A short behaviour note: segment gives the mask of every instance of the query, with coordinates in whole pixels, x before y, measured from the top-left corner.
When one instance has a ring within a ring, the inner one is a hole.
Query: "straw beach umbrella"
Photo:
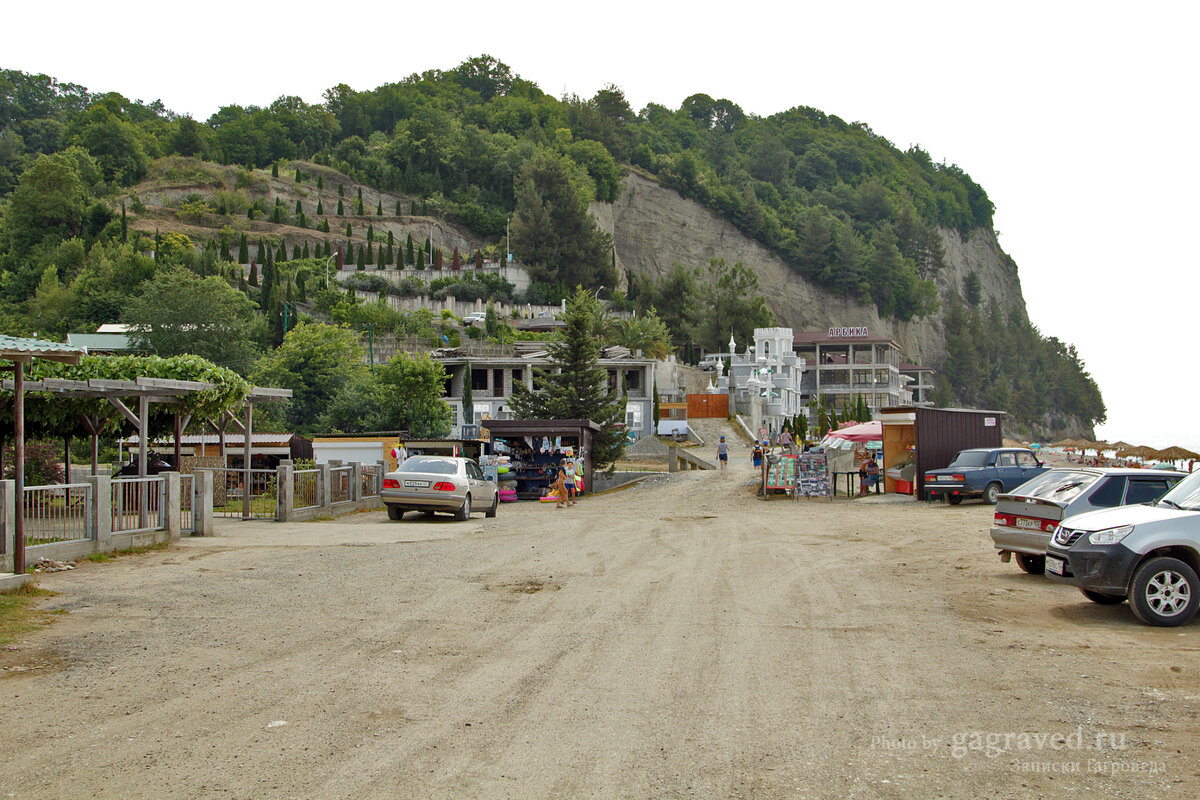
[[[1158,451],[1156,449],[1146,446],[1132,446],[1121,450],[1116,453],[1117,458],[1137,458],[1146,460],[1158,457]]]
[[[1200,459],[1200,455],[1194,452],[1178,446],[1171,446],[1156,453],[1156,458],[1167,461],[1175,461],[1187,459]]]

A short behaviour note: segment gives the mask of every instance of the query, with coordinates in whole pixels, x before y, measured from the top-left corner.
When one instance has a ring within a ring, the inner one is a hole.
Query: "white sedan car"
[[[478,464],[466,458],[422,455],[410,457],[395,471],[387,473],[384,479],[381,495],[391,520],[401,520],[405,511],[416,510],[428,513],[440,512],[453,513],[459,521],[469,520],[473,507],[486,508],[486,517],[495,517],[499,501],[497,483],[486,480]]]

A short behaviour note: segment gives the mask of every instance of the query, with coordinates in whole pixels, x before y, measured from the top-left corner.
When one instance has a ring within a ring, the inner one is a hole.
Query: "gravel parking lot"
[[[39,578],[55,593],[41,607],[68,611],[55,625],[0,653],[0,795],[15,798],[671,798],[1196,797],[1199,793],[1200,625],[1158,630],[1137,624],[1127,607],[1096,607],[1076,592],[997,561],[987,533],[992,507],[971,503],[956,507],[880,499],[757,499],[746,453],[736,451],[729,471],[680,473],[560,509],[538,502],[504,505],[497,518],[387,520],[383,512],[303,524],[224,523],[216,537]]]

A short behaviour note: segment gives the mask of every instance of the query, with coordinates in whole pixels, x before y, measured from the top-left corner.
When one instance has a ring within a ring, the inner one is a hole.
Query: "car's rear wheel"
[[[462,505],[455,513],[455,518],[459,521],[465,521],[469,520],[471,512],[471,498],[470,494],[467,494]]]
[[[1183,561],[1168,557],[1157,557],[1144,563],[1135,570],[1131,588],[1130,605],[1136,617],[1144,623],[1151,625],[1169,627],[1185,624],[1195,616],[1200,598],[1200,582],[1195,571]]]
[[[963,499],[961,495],[946,495],[945,497],[948,504],[953,505],[957,505],[961,503]]]
[[[497,513],[499,502],[499,494],[497,492],[489,509],[485,512],[485,516],[489,518],[494,518]]]
[[[1080,591],[1087,599],[1095,603],[1103,605],[1116,605],[1125,601],[1125,596],[1121,595],[1116,595],[1104,594],[1090,590],[1081,588]]]
[[[984,491],[983,498],[986,503],[991,505],[995,505],[1002,490],[1002,486],[998,483],[990,483]]]
[[[1045,556],[1040,556],[1022,553],[1015,553],[1016,560],[1020,569],[1026,573],[1031,574],[1044,574],[1045,570]]]
[[[402,519],[404,513],[403,509],[398,507],[389,505],[387,508],[387,512],[389,520],[397,521]]]

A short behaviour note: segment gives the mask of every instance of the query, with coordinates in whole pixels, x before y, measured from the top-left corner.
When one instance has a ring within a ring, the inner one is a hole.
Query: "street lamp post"
[[[327,260],[325,267],[325,288],[328,289],[329,287],[329,266],[330,262],[336,258],[340,254],[340,250],[335,250]]]

